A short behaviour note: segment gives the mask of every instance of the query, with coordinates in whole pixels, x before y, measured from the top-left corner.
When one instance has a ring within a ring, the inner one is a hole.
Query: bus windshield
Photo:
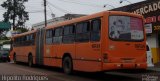
[[[143,27],[143,23],[142,19],[133,17],[125,16],[117,16],[113,15],[115,16],[109,16],[109,37],[114,40],[129,41],[140,41],[144,39],[144,35],[143,30],[144,32]]]

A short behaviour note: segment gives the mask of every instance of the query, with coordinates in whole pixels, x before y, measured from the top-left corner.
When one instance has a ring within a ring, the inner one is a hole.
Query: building
[[[78,14],[65,14],[64,16],[58,17],[48,20],[47,21],[47,25],[52,25],[63,21],[70,20],[74,18],[81,17],[81,16],[85,16],[86,15]],[[32,28],[35,29],[41,28],[45,27],[45,22],[43,21],[44,22],[37,23],[32,25]]]
[[[139,14],[143,15],[145,19],[145,28],[147,35],[147,40],[151,48],[153,58],[153,62],[156,63],[160,62],[160,0],[146,0],[148,1],[143,1],[138,3],[132,4],[125,6],[114,9],[111,10],[114,11],[123,11]]]

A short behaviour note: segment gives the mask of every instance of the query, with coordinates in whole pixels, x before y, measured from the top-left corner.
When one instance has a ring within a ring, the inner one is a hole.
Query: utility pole
[[[46,0],[44,0],[44,11],[45,23],[45,27],[47,27],[47,18],[46,5]]]
[[[14,6],[13,13],[13,30],[15,30],[15,20],[16,14],[15,16],[16,11],[15,7],[16,9],[16,0],[13,0],[13,8]]]

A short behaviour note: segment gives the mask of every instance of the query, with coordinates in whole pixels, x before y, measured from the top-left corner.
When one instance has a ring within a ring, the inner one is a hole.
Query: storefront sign
[[[134,11],[132,12],[134,13],[143,15],[148,13],[153,12],[159,10],[160,10],[160,1],[156,2],[154,2],[150,4],[137,9]]]
[[[152,24],[145,24],[145,27],[146,33],[152,33]]]
[[[143,15],[145,19],[144,21],[146,25],[145,24],[146,30],[146,32],[149,33],[153,33],[159,31],[160,31],[160,0],[151,0],[149,1],[144,1],[137,3],[133,4],[118,8],[111,10],[114,11],[112,10],[119,11],[123,11],[130,12]]]

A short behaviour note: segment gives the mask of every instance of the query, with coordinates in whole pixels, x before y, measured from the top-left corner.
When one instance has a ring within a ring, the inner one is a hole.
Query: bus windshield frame
[[[109,15],[108,20],[108,34],[110,39],[114,41],[120,41],[135,42],[139,42],[144,41],[145,36],[144,31],[144,27],[143,18],[134,17],[134,16],[118,15]],[[117,25],[118,27],[118,28],[116,27]],[[142,27],[139,27],[140,26]],[[119,31],[120,30],[122,31]]]

